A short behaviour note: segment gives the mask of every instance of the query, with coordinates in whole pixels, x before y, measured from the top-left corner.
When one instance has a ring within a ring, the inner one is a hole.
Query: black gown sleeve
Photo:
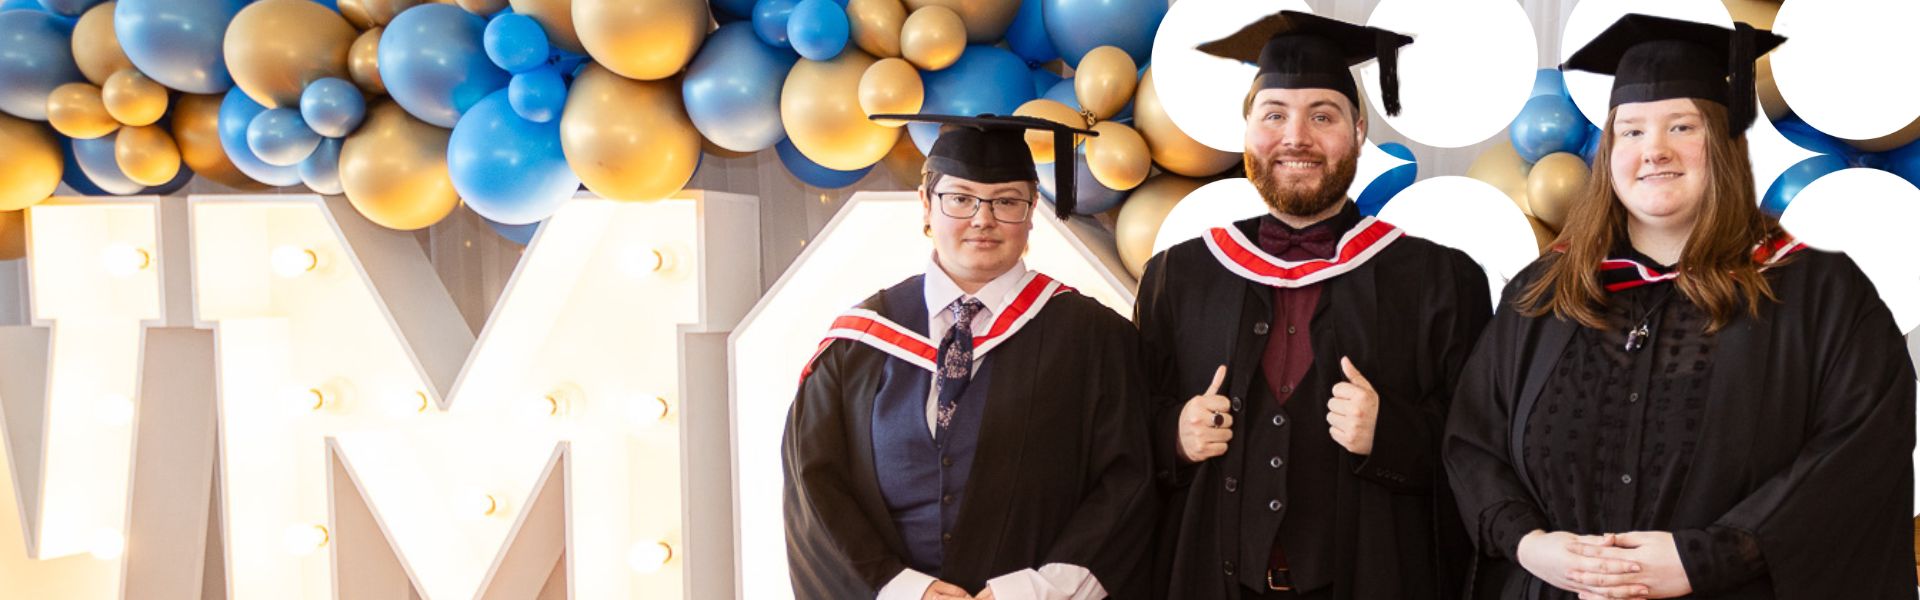
[[[1493,320],[1462,367],[1443,441],[1442,455],[1464,524],[1480,553],[1513,561],[1520,537],[1547,524],[1547,520],[1517,474],[1518,466],[1509,462],[1511,412],[1518,392],[1509,386],[1522,358],[1519,354],[1528,319],[1512,306],[1526,279],[1525,275],[1508,284]]]
[[[1429,493],[1442,479],[1443,468],[1437,455],[1459,374],[1491,316],[1491,304],[1484,272],[1465,254],[1448,249],[1447,267],[1438,297],[1422,320],[1429,329],[1423,333],[1421,347],[1414,359],[1423,391],[1417,398],[1398,399],[1381,398],[1371,454],[1357,462],[1355,474],[1399,493]]]
[[[854,495],[854,478],[848,467],[853,450],[849,446],[841,377],[849,343],[837,342],[817,358],[813,370],[804,380],[791,407],[783,442],[785,480],[783,509],[791,576],[797,598],[869,598],[906,567],[903,560],[887,548],[878,530],[859,507]]]
[[[1174,355],[1176,319],[1172,313],[1166,261],[1167,252],[1149,259],[1141,278],[1134,319],[1139,331],[1139,347],[1147,397],[1145,410],[1156,481],[1166,488],[1185,488],[1191,481],[1196,467],[1182,457],[1178,435],[1178,420],[1186,401],[1201,390],[1191,390],[1184,394],[1178,389],[1178,372]]]

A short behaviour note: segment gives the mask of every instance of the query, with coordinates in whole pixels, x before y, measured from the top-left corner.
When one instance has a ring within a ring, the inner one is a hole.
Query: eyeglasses
[[[942,214],[948,217],[959,219],[972,219],[978,212],[983,204],[990,206],[990,214],[995,220],[1005,223],[1022,223],[1029,220],[1034,201],[1017,198],[1001,198],[985,199],[963,193],[937,193]]]

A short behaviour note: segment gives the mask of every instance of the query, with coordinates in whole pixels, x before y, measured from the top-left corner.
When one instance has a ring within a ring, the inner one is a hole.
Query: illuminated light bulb
[[[326,413],[337,414],[345,413],[349,410],[354,388],[346,379],[334,378],[321,385],[303,388],[296,387],[288,392],[288,403],[292,411],[298,415],[305,415]]]
[[[330,532],[326,526],[310,524],[296,524],[288,527],[284,533],[283,540],[287,552],[296,556],[309,556],[327,546],[330,541]]]
[[[125,536],[119,530],[106,528],[94,531],[88,542],[88,553],[96,559],[107,561],[117,560],[123,556],[126,545]]]
[[[671,560],[674,554],[672,546],[663,541],[654,540],[638,542],[633,545],[628,554],[628,565],[636,572],[643,574],[649,574],[657,572]]]
[[[292,246],[280,246],[273,249],[270,254],[270,262],[273,272],[278,276],[284,278],[294,278],[317,270],[320,266],[320,259],[318,253],[310,249]]]
[[[474,488],[463,491],[460,496],[462,507],[459,513],[465,519],[471,521],[481,521],[507,514],[506,503],[500,495],[482,489]]]
[[[296,387],[287,392],[287,403],[292,409],[293,413],[301,415],[315,413],[327,408],[329,399],[325,391],[320,387]]]
[[[631,424],[639,428],[650,428],[666,421],[671,413],[671,402],[663,395],[642,395],[634,398],[627,404],[627,416]]]
[[[131,423],[135,414],[135,407],[131,399],[122,395],[110,393],[100,396],[96,410],[96,415],[105,424],[116,426],[123,426]]]
[[[621,251],[618,258],[618,266],[620,271],[630,277],[642,277],[647,275],[669,271],[672,267],[672,258],[669,252],[661,248],[646,248],[635,246],[629,246]]]
[[[426,392],[417,390],[410,393],[400,395],[381,405],[384,412],[393,417],[407,417],[423,414],[429,411],[431,407],[431,401]]]
[[[107,246],[101,251],[100,260],[103,268],[111,275],[117,277],[129,277],[151,266],[152,262],[151,254],[147,250],[123,243],[115,243]]]
[[[531,401],[523,403],[525,416],[532,418],[555,417],[566,417],[578,411],[583,398],[579,389],[571,384],[565,384]]]

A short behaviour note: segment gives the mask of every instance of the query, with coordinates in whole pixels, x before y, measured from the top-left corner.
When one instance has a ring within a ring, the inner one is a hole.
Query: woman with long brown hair
[[[1912,492],[1914,374],[1891,316],[1862,272],[1846,256],[1804,248],[1757,208],[1744,131],[1754,118],[1752,61],[1785,40],[1741,23],[1735,29],[1629,14],[1569,59],[1563,67],[1616,75],[1591,181],[1552,250],[1509,284],[1496,316],[1462,373],[1442,450],[1467,528],[1477,546],[1473,598],[1665,598],[1692,595],[1749,598],[1913,598],[1915,581],[1905,565]]]

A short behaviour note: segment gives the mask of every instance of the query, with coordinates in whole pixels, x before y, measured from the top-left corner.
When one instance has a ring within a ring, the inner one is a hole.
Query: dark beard
[[[1359,149],[1356,145],[1354,152],[1331,163],[1332,171],[1320,180],[1320,185],[1316,189],[1283,188],[1273,178],[1271,159],[1257,157],[1252,151],[1242,155],[1245,169],[1265,203],[1274,211],[1293,216],[1308,217],[1321,214],[1345,199],[1347,190],[1356,177]]]

